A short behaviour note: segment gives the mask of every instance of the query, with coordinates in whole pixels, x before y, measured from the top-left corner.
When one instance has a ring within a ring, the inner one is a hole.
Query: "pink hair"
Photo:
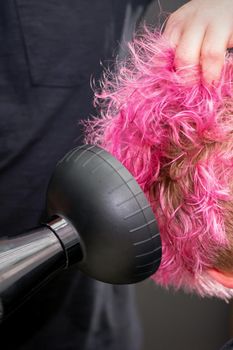
[[[185,67],[176,71],[173,65],[175,51],[160,33],[147,30],[138,36],[129,45],[129,57],[123,62],[118,62],[115,73],[106,71],[100,88],[96,95],[95,101],[99,108],[100,116],[87,123],[87,142],[98,144],[106,149],[119,159],[135,177],[149,199],[159,226],[163,245],[163,253],[161,266],[153,278],[158,283],[164,286],[172,285],[176,288],[182,287],[186,290],[195,291],[202,295],[216,296],[227,299],[233,296],[233,291],[222,286],[213,280],[206,272],[208,268],[215,266],[218,256],[219,249],[227,249],[229,245],[225,222],[228,214],[223,205],[232,201],[233,157],[233,94],[232,85],[233,59],[231,55],[227,55],[220,82],[216,85],[208,86],[203,82],[199,67]],[[227,219],[232,221],[233,217]]]

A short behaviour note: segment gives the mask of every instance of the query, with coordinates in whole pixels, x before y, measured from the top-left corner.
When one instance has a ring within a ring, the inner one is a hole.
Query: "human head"
[[[195,291],[200,295],[217,296],[227,300],[233,296],[233,89],[233,59],[231,55],[227,57],[220,82],[214,86],[205,86],[199,67],[184,67],[178,71],[174,70],[173,64],[175,51],[159,33],[146,30],[143,34],[137,36],[129,46],[129,57],[123,62],[119,62],[114,73],[106,72],[99,92],[96,93],[96,102],[99,107],[100,116],[89,123],[87,129],[87,141],[99,144],[118,158],[134,176],[150,200],[161,234],[163,253],[161,266],[153,277],[155,281],[164,286],[182,287],[186,290]]]

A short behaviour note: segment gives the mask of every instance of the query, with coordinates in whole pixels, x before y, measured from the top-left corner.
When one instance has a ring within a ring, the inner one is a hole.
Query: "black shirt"
[[[45,207],[47,185],[56,163],[68,150],[82,142],[82,134],[78,120],[87,118],[93,113],[92,102],[92,91],[90,87],[90,77],[99,78],[101,71],[100,60],[109,65],[113,64],[113,53],[116,53],[123,34],[128,36],[145,5],[149,1],[137,0],[55,0],[1,0],[0,5],[0,196],[1,200],[0,227],[0,235],[15,235],[39,224],[42,218],[46,218]],[[89,279],[74,269],[62,273],[57,279],[52,281],[22,307],[0,327],[1,349],[98,350],[136,350],[140,348],[140,334],[134,302],[134,292],[132,287],[109,285]]]

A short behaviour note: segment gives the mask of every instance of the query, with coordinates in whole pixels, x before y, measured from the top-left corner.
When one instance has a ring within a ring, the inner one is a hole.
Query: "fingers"
[[[206,31],[202,44],[200,57],[200,61],[202,69],[202,74],[205,81],[210,84],[219,80],[224,63],[226,51],[228,47],[228,44],[230,41],[229,35],[230,31],[227,27],[215,26],[209,25]]]
[[[195,16],[196,17],[192,7],[184,5],[184,6],[172,14],[169,18],[166,25],[164,32],[165,37],[167,38],[172,46],[175,47],[175,52],[174,65],[177,70],[184,67],[194,66],[200,64],[200,59],[202,43],[206,28],[205,25],[205,21],[201,22],[199,16],[196,20]]]
[[[172,17],[170,17],[167,23],[163,35],[169,40],[170,44],[174,47],[176,47],[182,34],[182,22],[174,22],[172,21]]]
[[[177,47],[179,41],[182,34],[181,28],[177,27],[171,28],[169,26],[169,30],[164,33],[165,35],[168,39],[171,45],[171,46],[176,47]]]
[[[174,64],[176,69],[187,68],[191,66],[200,66],[202,73],[202,77],[206,83],[210,83],[217,82],[221,75],[227,49],[233,47],[233,0],[191,0],[175,12],[169,17],[165,27],[164,34],[168,39],[170,43],[175,49],[175,53]]]
[[[176,47],[179,41],[182,34],[185,21],[185,17],[188,16],[189,8],[187,10],[185,5],[179,9],[169,16],[163,33],[165,37],[169,40],[170,44],[174,47]]]
[[[205,34],[205,26],[201,24],[193,22],[192,25],[188,25],[188,28],[184,27],[183,32],[179,39],[179,41],[176,48],[175,57],[174,63],[176,68],[187,66],[191,66],[198,65],[200,61],[201,52],[202,46],[202,41]]]

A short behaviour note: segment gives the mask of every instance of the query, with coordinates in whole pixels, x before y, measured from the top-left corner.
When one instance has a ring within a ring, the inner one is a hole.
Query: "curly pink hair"
[[[186,290],[195,291],[202,295],[217,296],[227,300],[233,296],[233,290],[227,288],[214,281],[207,273],[208,267],[233,267],[233,193],[232,189],[233,169],[233,91],[232,87],[233,59],[230,53],[226,58],[220,82],[216,85],[208,86],[203,82],[200,67],[185,67],[176,71],[173,65],[175,51],[161,34],[145,29],[144,33],[137,35],[129,45],[129,55],[124,62],[118,62],[115,73],[105,72],[100,88],[96,93],[95,101],[99,108],[99,116],[88,122],[86,141],[97,144],[108,150],[122,162],[134,176],[150,200],[161,234],[163,250],[161,267],[152,278],[158,283],[164,286],[172,285],[176,288],[182,287]]]

